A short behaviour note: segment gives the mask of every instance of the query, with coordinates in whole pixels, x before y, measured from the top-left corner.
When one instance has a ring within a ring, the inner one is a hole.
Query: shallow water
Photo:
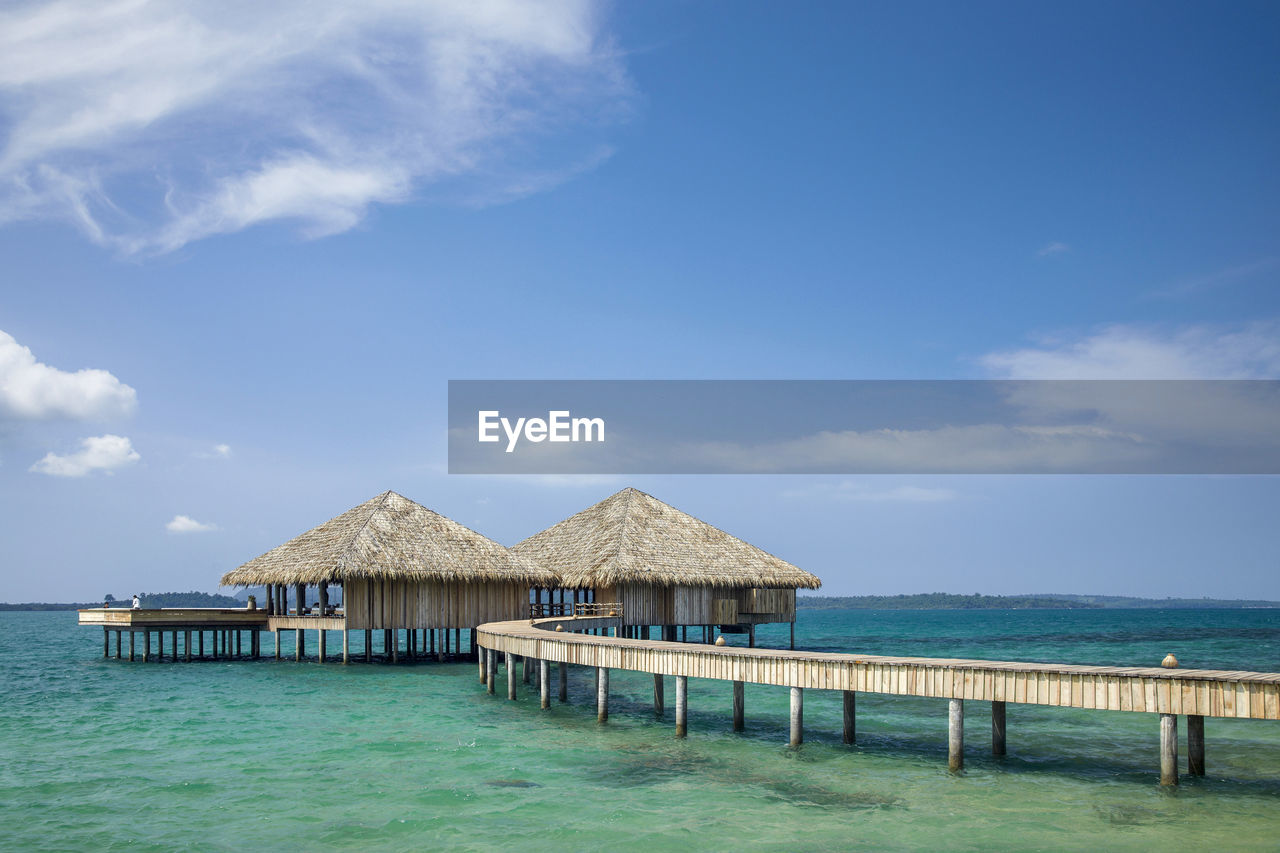
[[[0,720],[0,848],[20,850],[418,850],[423,848],[564,850],[769,849],[1099,849],[1275,849],[1280,838],[1280,722],[1207,719],[1207,776],[1166,791],[1158,786],[1158,725],[1154,715],[1008,705],[1009,756],[994,760],[983,703],[967,703],[965,774],[946,773],[946,702],[860,694],[857,746],[842,745],[840,695],[806,690],[804,746],[786,747],[787,690],[746,685],[747,733],[731,733],[730,683],[690,679],[689,738],[673,738],[671,684],[665,721],[652,717],[650,675],[613,672],[609,724],[595,724],[590,671],[571,669],[569,704],[541,712],[527,687],[515,704],[483,691],[474,664],[352,665],[259,661],[146,664],[101,659],[101,633],[75,625],[75,613],[0,613],[0,682],[6,711]],[[1280,670],[1280,611],[801,611],[797,646],[867,653],[962,656],[1094,664],[1152,665],[1172,650],[1186,667]],[[784,645],[785,626],[760,631],[760,645]]]

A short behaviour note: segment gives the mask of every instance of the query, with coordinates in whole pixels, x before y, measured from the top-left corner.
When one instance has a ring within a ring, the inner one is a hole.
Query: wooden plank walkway
[[[554,618],[486,624],[477,628],[479,644],[485,648],[543,660],[668,675],[707,678],[781,686],[911,696],[1008,702],[1088,709],[1280,720],[1280,673],[1139,667],[1116,667],[985,660],[826,653],[627,639],[571,633],[610,620]]]

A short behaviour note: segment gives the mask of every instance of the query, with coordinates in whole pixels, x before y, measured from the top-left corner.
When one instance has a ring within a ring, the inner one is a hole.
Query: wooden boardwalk
[[[548,662],[597,667],[605,686],[599,716],[607,718],[607,669],[621,669],[677,678],[677,734],[684,728],[679,702],[688,676],[735,681],[735,728],[741,721],[741,685],[746,682],[792,688],[792,743],[801,741],[803,689],[842,691],[845,695],[846,742],[852,742],[854,698],[858,692],[950,699],[952,768],[959,769],[963,761],[963,701],[992,702],[994,750],[1004,754],[1004,705],[1009,702],[1084,709],[1154,713],[1162,718],[1162,782],[1176,784],[1176,748],[1177,715],[1187,716],[1189,771],[1203,774],[1203,718],[1212,717],[1280,720],[1280,673],[1145,667],[1090,666],[983,660],[887,656],[748,648],[619,638],[575,632],[604,628],[604,634],[620,620],[604,618],[553,618],[485,624],[477,629],[479,646],[494,652]],[[655,705],[662,703],[661,681],[655,681]],[[493,663],[482,654],[481,669]]]

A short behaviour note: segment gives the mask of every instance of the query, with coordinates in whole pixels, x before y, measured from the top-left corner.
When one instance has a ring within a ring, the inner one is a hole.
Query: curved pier
[[[1113,667],[982,660],[862,655],[736,647],[620,638],[606,635],[622,623],[619,617],[566,617],[492,623],[478,626],[481,678],[493,688],[497,654],[504,655],[508,668],[508,697],[516,698],[515,656],[524,657],[526,675],[535,661],[560,663],[560,700],[565,701],[565,666],[572,664],[597,668],[597,714],[602,723],[608,715],[608,669],[653,673],[655,710],[662,711],[664,700],[663,676],[676,678],[676,735],[685,735],[688,677],[734,681],[734,725],[739,730],[742,720],[741,685],[747,682],[791,688],[790,743],[797,746],[803,739],[803,692],[806,688],[844,692],[844,741],[852,744],[856,735],[856,694],[860,692],[949,699],[949,768],[963,768],[963,720],[965,700],[991,702],[993,753],[1005,753],[1005,706],[1009,702],[1085,709],[1142,712],[1160,715],[1162,784],[1177,784],[1177,716],[1186,715],[1189,774],[1204,775],[1204,717],[1280,720],[1280,673],[1131,667]],[[547,707],[547,666],[539,665],[543,707]],[[578,633],[598,629],[602,635]]]

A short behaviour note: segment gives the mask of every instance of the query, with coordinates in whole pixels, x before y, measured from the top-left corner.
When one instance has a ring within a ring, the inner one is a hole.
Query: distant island
[[[801,609],[965,610],[974,609],[1095,609],[1114,608],[1171,609],[1247,609],[1280,607],[1280,602],[1264,600],[1226,600],[1206,598],[1174,598],[1156,599],[1121,596],[1056,594],[1017,595],[1013,596],[935,593],[905,594],[889,596],[829,596],[803,595],[797,597],[797,607]]]
[[[146,609],[163,608],[241,608],[245,606],[245,600],[221,594],[191,591],[185,592],[139,593],[141,606]],[[0,611],[60,611],[102,607],[108,601],[112,607],[127,608],[131,606],[132,595],[119,600],[112,595],[91,602],[60,603],[48,602],[0,603]]]

